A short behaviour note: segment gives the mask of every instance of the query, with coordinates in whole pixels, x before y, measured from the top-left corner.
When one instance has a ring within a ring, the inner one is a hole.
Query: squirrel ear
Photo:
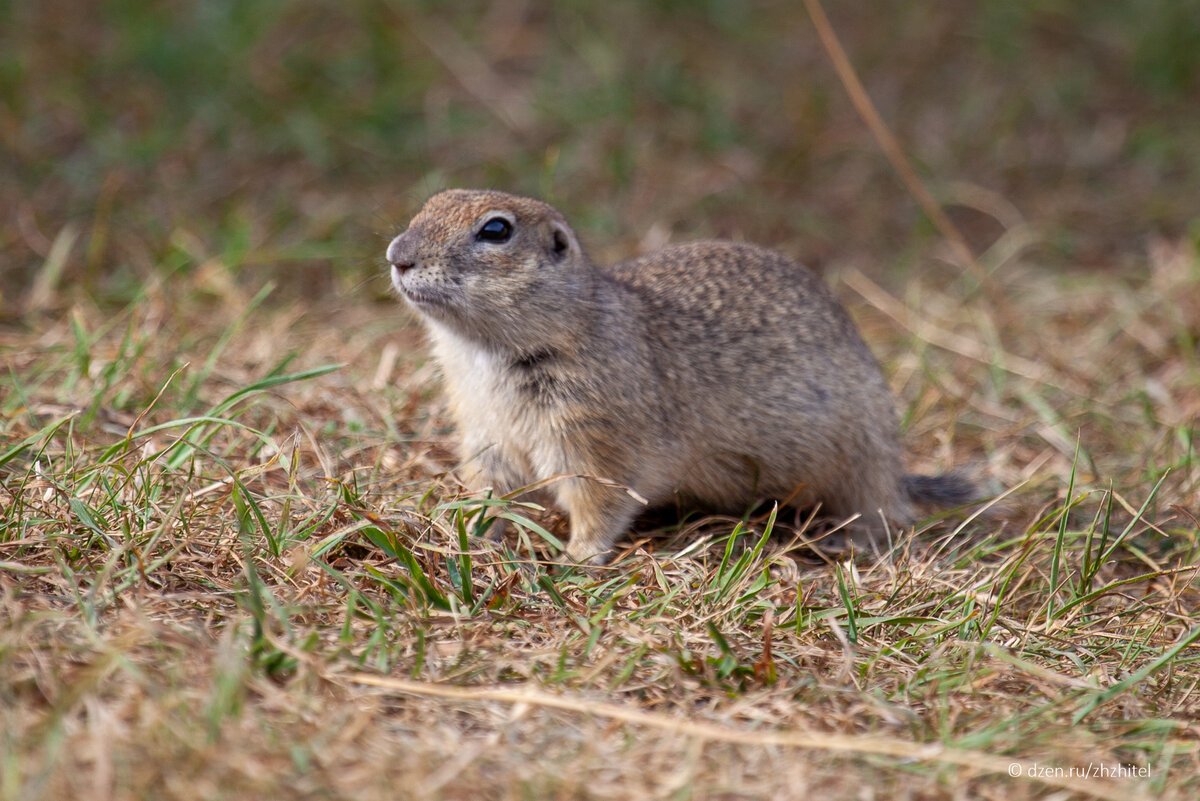
[[[569,230],[557,222],[552,222],[551,224],[549,248],[550,254],[555,261],[561,261],[569,254],[573,237]]]

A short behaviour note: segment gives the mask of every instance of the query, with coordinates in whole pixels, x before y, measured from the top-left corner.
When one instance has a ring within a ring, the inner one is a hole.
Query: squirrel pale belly
[[[918,476],[905,474],[892,397],[876,361],[838,300],[818,277],[775,251],[722,240],[679,245],[605,268],[592,264],[560,212],[543,202],[488,190],[449,190],[432,197],[386,251],[394,286],[426,324],[461,438],[464,479],[470,488],[505,494],[540,480],[559,476],[546,489],[570,518],[569,556],[578,561],[602,561],[644,505],[679,501],[738,513],[768,498],[821,507],[827,515],[844,519],[856,514],[855,538],[883,537],[888,523],[911,524],[914,500],[954,506],[972,499],[975,487],[960,475]]]

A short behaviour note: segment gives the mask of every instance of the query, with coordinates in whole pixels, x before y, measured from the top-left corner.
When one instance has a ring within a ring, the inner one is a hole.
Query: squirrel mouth
[[[426,281],[414,280],[414,276],[406,275],[400,270],[393,268],[392,275],[392,283],[395,290],[412,306],[419,311],[427,313],[444,310],[452,304],[453,299],[451,293],[447,292],[447,288],[436,283],[431,285]]]
[[[416,289],[401,285],[398,287],[406,299],[414,306],[420,308],[440,308],[447,305],[447,299],[440,293]]]

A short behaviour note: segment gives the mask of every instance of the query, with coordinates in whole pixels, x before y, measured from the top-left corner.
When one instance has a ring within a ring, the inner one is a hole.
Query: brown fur
[[[394,284],[427,324],[460,432],[468,486],[505,493],[550,476],[571,476],[551,484],[552,497],[571,517],[570,556],[579,561],[602,560],[642,506],[623,486],[655,505],[677,499],[740,512],[758,500],[793,498],[800,506],[819,502],[833,516],[863,515],[856,529],[864,535],[883,533],[882,515],[897,524],[911,523],[914,494],[965,494],[971,487],[933,477],[914,483],[904,472],[891,396],[876,362],[840,303],[815,275],[775,252],[747,244],[718,241],[684,244],[605,268],[593,266],[559,211],[542,202],[492,191],[450,190],[434,196],[387,249]],[[512,224],[511,240],[501,243],[479,240],[480,228],[498,216]]]

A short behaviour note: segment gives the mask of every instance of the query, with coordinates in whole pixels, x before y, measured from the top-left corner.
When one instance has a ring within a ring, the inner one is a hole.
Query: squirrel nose
[[[401,275],[415,267],[416,256],[415,251],[406,238],[404,233],[392,240],[386,251],[386,259]]]

